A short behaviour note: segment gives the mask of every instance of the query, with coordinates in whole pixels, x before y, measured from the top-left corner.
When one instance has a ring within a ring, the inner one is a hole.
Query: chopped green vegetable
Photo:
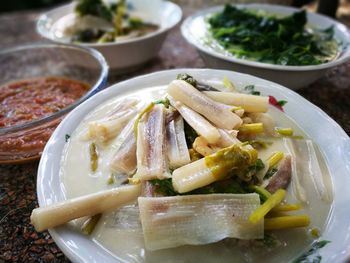
[[[248,85],[244,87],[244,90],[248,93],[252,95],[256,95],[259,96],[261,94],[260,91],[256,91],[255,89],[255,85]]]
[[[169,108],[170,104],[170,102],[168,98],[167,97],[163,99],[160,99],[154,102],[154,104],[163,104],[165,108]]]
[[[115,178],[112,174],[108,177],[107,182],[108,183],[106,184],[111,185],[115,183]]]
[[[249,187],[251,188],[250,189],[258,194],[259,194],[261,203],[264,203],[271,195],[271,193],[269,192],[264,188],[260,186],[254,185]]]
[[[90,218],[82,225],[81,230],[85,235],[90,235],[92,233],[100,219],[102,214],[99,214],[95,215]]]
[[[97,148],[95,143],[91,143],[89,148],[90,156],[90,167],[92,172],[95,172],[97,170],[98,166],[98,157]]]
[[[223,84],[225,88],[232,92],[233,91],[237,90],[236,89],[233,83],[225,76],[223,80]]]
[[[292,262],[295,263],[320,263],[322,258],[321,256],[316,254],[318,251],[320,249],[327,245],[327,244],[331,242],[332,241],[323,240],[319,240],[321,241],[317,241],[312,244],[311,248],[299,257]]]
[[[148,181],[154,186],[155,186],[155,192],[156,192],[165,196],[174,196],[179,194],[174,190],[172,183],[172,179],[170,178],[168,179],[162,179],[164,180],[156,179]]]
[[[267,179],[273,176],[278,170],[277,168],[271,168],[273,169],[269,169],[264,178],[265,179]]]
[[[262,160],[261,159],[257,159],[254,165],[251,166],[246,169],[243,173],[243,177],[249,179],[255,174],[259,171],[265,168],[265,166]]]
[[[272,142],[265,141],[261,140],[250,140],[252,141],[248,141],[248,145],[249,143],[253,148],[258,149],[263,148],[261,149],[265,149],[269,146],[272,145]]]
[[[293,136],[294,131],[293,130],[292,128],[275,128],[275,129],[279,135],[286,136]]]
[[[185,81],[194,87],[197,87],[197,81],[190,75],[186,73],[180,73],[182,74],[178,74],[176,78],[180,80],[184,80]]]
[[[223,11],[213,15],[208,21],[213,38],[229,52],[239,58],[247,59],[274,64],[287,65],[315,65],[327,62],[335,57],[337,53],[337,44],[333,37],[333,28],[331,27],[324,30],[306,28],[307,20],[306,11],[303,10],[281,18],[270,15],[262,15],[250,10],[237,8],[230,5],[226,5]]]
[[[71,136],[69,134],[65,134],[65,142],[68,142]]]

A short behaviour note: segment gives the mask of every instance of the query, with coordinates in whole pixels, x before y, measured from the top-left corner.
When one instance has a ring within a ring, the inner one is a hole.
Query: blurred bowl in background
[[[160,50],[168,32],[178,24],[182,17],[182,12],[180,6],[168,1],[154,0],[145,2],[141,0],[133,0],[132,2],[137,13],[142,14],[143,18],[147,18],[147,22],[160,26],[156,31],[141,36],[128,39],[124,39],[117,42],[103,43],[75,43],[76,45],[87,46],[96,49],[101,52],[106,59],[113,73],[117,74],[121,74],[135,70],[157,55]],[[59,43],[67,43],[68,39],[58,38],[55,34],[55,23],[65,16],[74,13],[75,3],[60,7],[41,15],[37,23],[37,30],[41,36],[54,42]]]
[[[0,163],[19,163],[38,159],[49,137],[65,115],[75,107],[102,89],[106,83],[108,72],[108,66],[103,56],[97,51],[93,49],[61,44],[35,44],[22,46],[0,51],[0,132]],[[62,140],[69,139],[66,135],[62,134]]]
[[[317,28],[328,28],[334,25],[334,37],[338,44],[338,55],[335,59],[323,64],[302,66],[292,66],[272,64],[237,58],[222,49],[213,47],[213,45],[208,44],[208,40],[216,42],[211,36],[206,19],[210,16],[223,10],[224,6],[218,6],[203,10],[187,18],[183,23],[181,27],[182,34],[189,43],[196,47],[198,51],[208,67],[220,69],[226,69],[236,71],[253,75],[273,81],[292,89],[297,89],[308,85],[323,76],[327,70],[345,62],[350,59],[350,34],[346,26],[336,21],[325,16],[314,13],[307,12],[308,25]],[[262,4],[240,4],[235,6],[239,8],[245,8],[249,10],[262,10],[267,13],[285,16],[301,10],[295,8],[276,5]]]

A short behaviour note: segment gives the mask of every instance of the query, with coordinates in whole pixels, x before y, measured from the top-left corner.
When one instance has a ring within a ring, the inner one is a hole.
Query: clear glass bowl
[[[54,130],[66,114],[78,105],[105,87],[108,73],[108,66],[104,58],[98,51],[89,48],[70,45],[58,44],[36,44],[32,45],[22,46],[0,51],[0,86],[9,82],[26,79],[40,77],[61,77],[83,82],[89,85],[90,89],[81,97],[73,103],[66,107],[47,116],[20,124],[7,127],[0,128],[0,163],[17,163],[29,161],[40,158],[41,153],[47,141]],[[0,107],[5,107],[1,100]]]

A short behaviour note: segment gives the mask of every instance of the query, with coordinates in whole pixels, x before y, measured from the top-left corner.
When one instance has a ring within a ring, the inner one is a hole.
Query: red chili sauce
[[[9,83],[0,86],[0,128],[18,125],[48,116],[64,108],[73,103],[85,94],[91,88],[87,84],[74,80],[57,77],[41,77],[37,78],[22,80]],[[53,131],[59,122],[58,119],[42,126],[34,128],[28,131],[2,136],[0,139],[0,152],[35,151],[44,146]]]

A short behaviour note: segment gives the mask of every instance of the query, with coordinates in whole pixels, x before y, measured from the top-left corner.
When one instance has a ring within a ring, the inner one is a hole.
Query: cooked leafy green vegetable
[[[194,129],[185,121],[184,122],[184,129],[186,141],[188,147],[191,148],[192,148],[193,143],[198,136],[198,135]]]
[[[227,51],[239,58],[245,58],[262,62],[285,65],[315,65],[327,62],[336,56],[337,49],[337,44],[333,38],[333,27],[322,30],[306,28],[307,18],[305,10],[293,13],[292,15],[280,18],[266,14],[262,15],[257,12],[250,11],[246,9],[240,9],[230,5],[226,5],[223,11],[212,16],[208,20],[213,38],[217,40]]]
[[[165,196],[171,196],[180,195],[174,189],[172,183],[172,179],[171,178],[162,180],[158,179],[150,180],[150,182],[155,188],[155,192],[156,192]]]
[[[292,262],[295,263],[317,263],[321,262],[322,257],[321,256],[316,254],[318,250],[322,248],[332,241],[325,240],[321,240],[313,243],[310,249]]]
[[[106,6],[103,2],[102,0],[79,0],[75,8],[75,12],[80,16],[90,15],[99,17],[104,19],[108,21],[112,21],[113,14],[111,9]]]
[[[157,25],[146,23],[139,17],[132,17],[127,13],[128,6],[125,0],[119,0],[115,3],[106,3],[102,0],[78,0],[75,10],[76,14],[81,17],[88,15],[98,17],[110,23],[114,27],[111,29],[105,30],[94,28],[89,28],[75,32],[72,38],[72,42],[96,42],[103,43],[115,41],[116,37],[127,35],[132,32],[137,36],[141,36],[149,32],[155,31],[158,27]]]
[[[190,75],[186,73],[181,73],[183,74],[178,74],[176,78],[180,80],[184,80],[185,81],[194,87],[197,87],[197,81]]]
[[[200,194],[230,193],[237,194],[250,193],[245,183],[240,182],[234,178],[229,178],[229,179],[218,181],[206,186],[183,194],[185,195]],[[172,178],[163,180],[155,179],[150,181],[155,188],[155,192],[156,192],[165,196],[169,196],[182,195],[176,192],[173,187],[172,182]]]

